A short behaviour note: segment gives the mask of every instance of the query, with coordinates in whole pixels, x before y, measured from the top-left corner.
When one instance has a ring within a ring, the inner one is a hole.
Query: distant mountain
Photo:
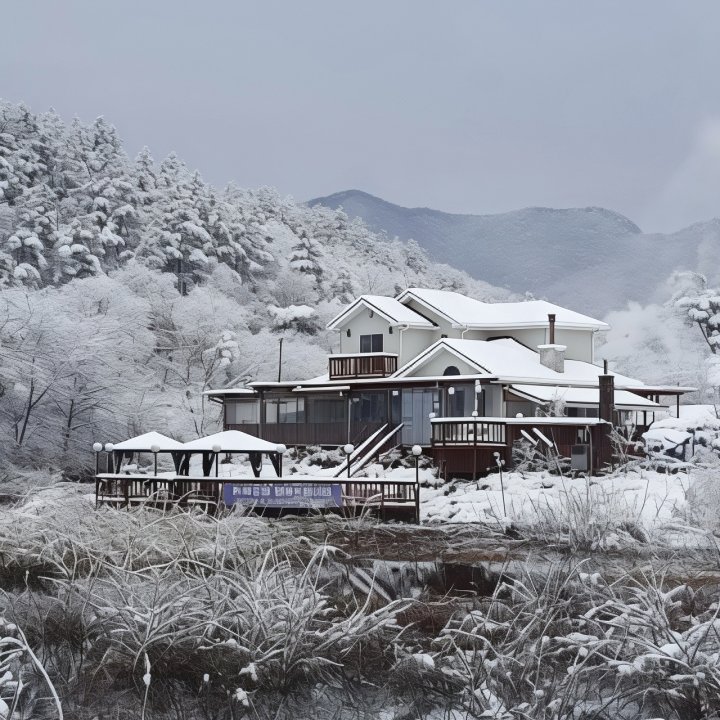
[[[309,205],[323,205],[334,209],[341,208],[351,217],[360,217],[371,229],[404,239],[414,239],[433,259],[461,268],[478,279],[521,293],[526,292],[600,316],[609,310],[624,307],[629,300],[646,302],[660,296],[663,283],[675,269],[689,269],[704,272],[713,283],[720,279],[720,219],[700,223],[670,235],[642,233],[639,227],[623,215],[598,207],[564,209],[528,208],[500,214],[486,215],[452,214],[426,208],[405,208],[357,190],[349,190],[309,201]]]

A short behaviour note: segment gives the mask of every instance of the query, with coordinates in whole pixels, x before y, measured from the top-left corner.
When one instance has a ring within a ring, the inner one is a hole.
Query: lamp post
[[[415,514],[416,524],[420,524],[420,496],[419,473],[419,458],[422,453],[422,447],[416,444],[412,447],[411,451],[415,461]]]
[[[103,448],[102,444],[98,442],[95,442],[92,447],[95,454],[95,474],[98,475],[99,473],[99,454]]]
[[[98,478],[99,472],[99,455],[103,448],[102,444],[98,442],[95,442],[92,447],[95,454],[95,508],[97,509],[98,505],[99,493],[100,479]]]
[[[493,455],[499,470],[500,484],[502,500],[503,508],[503,513],[504,517],[507,517],[505,498],[504,492],[503,479],[502,468],[506,462],[500,457],[500,452],[494,452]]]
[[[351,476],[351,456],[355,449],[354,444],[348,443],[343,446],[343,451],[346,455],[347,459],[346,461],[347,469],[347,476],[349,480]]]
[[[215,477],[217,478],[219,474],[219,454],[221,453],[222,447],[216,443],[211,448],[215,456],[215,463],[214,461],[215,469]]]
[[[472,411],[473,423],[473,481],[477,481],[477,420],[478,414],[477,410]]]
[[[349,498],[350,488],[349,482],[351,477],[351,456],[355,449],[353,444],[347,442],[342,449],[346,456],[346,463],[347,475],[348,483],[346,483],[345,492],[345,496]]]
[[[160,451],[160,446],[156,444],[153,444],[150,449],[154,456],[154,475],[157,479],[158,471],[158,454]]]
[[[283,444],[278,444],[276,447],[276,451],[278,454],[278,477],[282,477],[282,470],[283,454],[287,451],[287,447]]]
[[[108,472],[115,472],[114,462],[112,458],[112,453],[114,449],[114,445],[111,443],[105,443],[104,449],[107,454],[107,459],[106,468]]]

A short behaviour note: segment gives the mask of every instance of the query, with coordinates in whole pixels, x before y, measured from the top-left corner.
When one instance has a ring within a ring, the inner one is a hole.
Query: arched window
[[[446,367],[443,373],[444,376],[451,376],[460,375],[460,370],[455,366],[451,365],[451,366]]]

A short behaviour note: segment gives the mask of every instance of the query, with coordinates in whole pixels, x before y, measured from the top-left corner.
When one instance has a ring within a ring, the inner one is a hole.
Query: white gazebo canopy
[[[184,448],[183,444],[160,433],[152,431],[113,445],[113,451],[134,452],[151,452],[154,447],[158,447],[160,452],[170,452],[182,450]]]
[[[219,448],[220,452],[231,453],[248,453],[252,452],[269,453],[279,453],[278,445],[237,430],[228,430],[182,444],[178,449],[184,452],[214,452]]]

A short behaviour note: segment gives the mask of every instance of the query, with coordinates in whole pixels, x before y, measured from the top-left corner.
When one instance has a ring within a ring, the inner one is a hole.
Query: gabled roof
[[[487,341],[444,338],[437,341],[426,350],[391,376],[395,378],[405,377],[439,353],[447,352],[463,360],[471,366],[477,368],[478,372],[495,376],[499,381],[532,383],[536,381],[542,384],[573,385],[590,385],[597,384],[598,378],[604,371],[601,367],[586,362],[574,360],[566,360],[564,364],[565,373],[559,373],[541,364],[538,353],[528,348],[515,340],[508,338]],[[632,378],[611,372],[618,386],[642,388],[643,383]]]
[[[609,329],[606,323],[543,300],[536,300],[520,302],[487,303],[450,291],[415,288],[409,288],[396,297],[397,302],[405,304],[413,300],[429,311],[437,314],[457,328],[486,329],[548,327],[548,314],[556,314],[556,327],[568,329]]]
[[[159,447],[161,452],[168,452],[178,450],[182,448],[183,444],[158,432],[152,431],[113,445],[113,449],[119,451],[146,452],[151,452],[151,448],[155,446]]]
[[[392,326],[406,325],[413,328],[422,328],[429,329],[434,328],[434,324],[421,315],[405,305],[390,297],[373,295],[362,295],[352,303],[328,323],[327,329],[335,329],[345,322],[362,309],[366,309],[378,314]]]
[[[184,451],[204,452],[213,452],[215,447],[219,447],[221,452],[277,452],[278,445],[237,430],[229,430],[191,441],[181,445],[180,449]]]

